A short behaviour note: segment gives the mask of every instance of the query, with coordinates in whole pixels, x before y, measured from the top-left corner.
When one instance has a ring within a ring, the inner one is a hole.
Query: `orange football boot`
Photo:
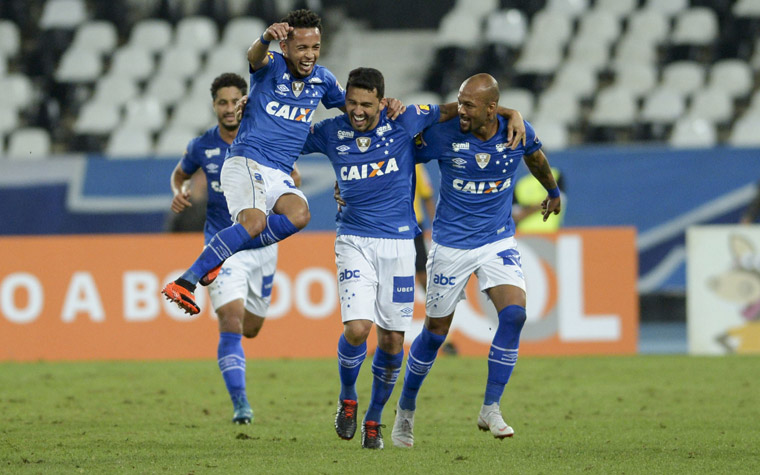
[[[199,283],[204,286],[208,286],[216,279],[220,272],[222,265],[223,264],[219,264],[219,265],[210,270],[209,272],[200,279]]]
[[[171,282],[166,285],[162,291],[162,294],[170,301],[175,303],[188,314],[193,315],[200,313],[200,309],[195,302],[193,292],[181,286],[175,282]]]

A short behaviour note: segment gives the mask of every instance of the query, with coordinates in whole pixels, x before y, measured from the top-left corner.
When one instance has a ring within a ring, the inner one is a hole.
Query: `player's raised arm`
[[[248,61],[253,71],[260,69],[268,64],[269,58],[267,54],[271,41],[283,41],[287,39],[288,35],[293,29],[288,23],[274,23],[267,28],[253,43],[249,48],[247,54]]]
[[[548,193],[547,197],[542,203],[542,207],[543,221],[546,221],[551,214],[559,214],[561,210],[561,204],[560,191],[552,172],[547,158],[541,149],[524,156],[524,160],[532,175],[541,183]]]

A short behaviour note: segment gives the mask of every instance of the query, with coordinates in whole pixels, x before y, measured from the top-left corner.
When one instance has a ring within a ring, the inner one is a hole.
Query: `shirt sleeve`
[[[328,120],[323,120],[312,126],[302,149],[302,154],[317,153],[321,153],[326,154],[327,147],[326,138],[326,129]]]
[[[197,171],[202,165],[199,160],[197,156],[196,149],[198,138],[194,138],[189,142],[187,146],[184,154],[180,161],[180,167],[184,173],[191,175]]]
[[[437,138],[435,132],[429,128],[423,133],[415,136],[415,163],[426,163],[431,160],[437,158],[438,153],[435,146]]]
[[[254,82],[261,82],[271,72],[276,70],[284,60],[280,54],[268,50],[267,55],[269,59],[268,63],[263,67],[255,71],[254,71],[249,62],[249,70],[251,86],[252,86]]]
[[[528,155],[532,154],[541,148],[542,144],[535,131],[532,125],[528,121],[524,121],[525,126],[526,130],[526,137],[525,154]]]
[[[337,108],[345,106],[345,91],[336,78],[331,72],[326,70],[325,80],[328,87],[326,92],[322,98],[321,101],[326,108]]]
[[[439,105],[414,104],[408,106],[405,112],[398,117],[398,119],[410,135],[414,136],[423,131],[432,125],[438,123],[440,116]]]

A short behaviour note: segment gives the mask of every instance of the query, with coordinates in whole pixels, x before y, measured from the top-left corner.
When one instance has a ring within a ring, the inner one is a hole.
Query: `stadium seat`
[[[85,22],[77,28],[72,44],[68,48],[75,50],[91,50],[105,54],[109,54],[118,46],[118,33],[115,26],[110,22],[101,20]]]
[[[11,159],[24,160],[43,160],[49,158],[51,151],[51,139],[49,134],[45,129],[33,127],[27,128],[20,128],[11,133],[8,142],[7,156]]]
[[[592,95],[596,91],[597,85],[597,79],[595,71],[586,64],[580,63],[566,63],[556,73],[551,87],[575,94],[579,98],[586,98]]]
[[[527,42],[527,46],[538,43],[552,42],[554,47],[558,45],[562,47],[569,41],[573,28],[573,24],[570,18],[562,14],[544,9],[540,11],[533,17]]]
[[[714,125],[707,120],[693,117],[680,118],[675,123],[669,141],[670,145],[676,148],[703,148],[716,146],[717,140],[717,133]]]
[[[730,96],[726,91],[719,89],[712,88],[698,90],[693,95],[687,116],[693,118],[698,118],[707,120],[715,124],[724,124],[729,122],[733,116],[733,102]]]
[[[107,158],[142,158],[152,155],[153,151],[152,146],[152,140],[149,132],[143,129],[117,128],[110,136],[106,145],[105,151]]]
[[[15,111],[24,109],[31,105],[35,94],[31,80],[27,76],[22,73],[12,73],[0,78],[0,91],[4,91],[0,96],[0,107],[12,107]]]
[[[564,90],[551,87],[539,96],[537,107],[533,114],[532,118],[528,118],[529,121],[536,120],[546,121],[551,120],[559,122],[568,126],[578,126],[577,123],[580,117],[580,106],[579,101],[574,94]]]
[[[685,97],[680,93],[667,88],[658,87],[652,91],[645,97],[640,116],[641,121],[645,123],[656,124],[671,124],[684,114],[685,106]]]
[[[527,35],[527,21],[524,14],[519,10],[513,9],[494,12],[486,16],[485,41],[490,44],[494,44],[505,45],[511,47],[518,47],[523,44]]]
[[[624,66],[628,64],[646,64],[654,66],[657,60],[657,45],[649,41],[643,41],[635,36],[625,34],[615,47],[615,52],[611,64],[613,67]]]
[[[221,46],[217,46],[208,52],[205,65],[203,69],[209,73],[218,75],[224,72],[231,72],[236,73],[242,76],[247,80],[248,76],[248,65],[246,52],[237,49]]]
[[[17,25],[11,21],[7,20],[0,20],[0,55],[11,57],[15,57],[20,50],[21,42],[21,37],[19,29]]]
[[[145,95],[156,99],[163,107],[173,105],[183,99],[185,95],[186,89],[184,81],[176,76],[170,76],[159,74],[150,78],[145,90]]]
[[[127,44],[128,48],[144,49],[152,53],[156,53],[168,47],[171,42],[173,35],[173,29],[170,23],[165,20],[152,18],[153,19],[144,19],[137,22],[131,30],[130,38]]]
[[[638,4],[638,0],[596,0],[594,7],[594,10],[607,12],[612,14],[619,20],[627,16],[637,8]]]
[[[743,97],[751,92],[753,85],[753,73],[749,65],[744,61],[737,59],[723,59],[713,64],[709,74],[708,86],[711,88],[719,88],[724,90],[730,94],[733,98]]]
[[[429,91],[418,91],[406,94],[402,100],[405,105],[418,104],[430,104],[434,105],[443,103],[439,94]]]
[[[19,123],[19,118],[15,108],[11,107],[0,107],[0,136],[5,136],[10,132],[18,127]]]
[[[2,77],[7,73],[8,69],[8,61],[5,55],[1,52],[0,53],[0,77]]]
[[[174,43],[175,47],[187,48],[196,52],[206,52],[216,44],[218,40],[218,32],[216,24],[209,17],[195,16],[182,18],[177,25]],[[255,39],[255,35],[251,40]]]
[[[737,0],[734,4],[732,8],[732,13],[737,17],[749,17],[760,18],[760,3],[756,0]]]
[[[201,63],[199,54],[196,50],[189,48],[178,46],[174,46],[164,51],[161,57],[157,71],[157,75],[168,76],[173,76],[185,80],[191,78],[195,73],[199,71]]]
[[[657,78],[657,70],[653,64],[645,63],[628,62],[614,66],[615,77],[613,82],[613,86],[621,87],[629,91],[639,98],[646,94],[656,86]]]
[[[139,81],[144,81],[153,73],[154,67],[154,61],[149,51],[138,47],[127,46],[118,49],[114,54],[109,72],[112,75],[121,75]]]
[[[602,40],[586,37],[576,37],[571,40],[567,59],[567,63],[577,64],[595,72],[599,72],[606,69],[609,59],[609,48],[608,43]]]
[[[215,117],[212,106],[210,94],[207,92],[208,96],[202,99],[195,99],[189,98],[179,103],[173,111],[170,126],[172,128],[188,128],[195,131],[196,133],[200,133],[215,124]]]
[[[561,63],[563,58],[562,45],[555,42],[534,42],[528,41],[524,47],[520,58],[515,64],[515,71],[518,73],[527,73],[553,75]]]
[[[94,83],[102,73],[103,67],[102,60],[98,51],[87,49],[82,49],[68,48],[64,54],[55,73],[55,78],[57,82],[70,83]]]
[[[548,0],[545,9],[547,11],[556,12],[571,18],[577,17],[587,11],[589,6],[589,0]]]
[[[139,95],[139,89],[134,79],[122,75],[114,74],[108,74],[100,79],[96,84],[93,96],[91,100],[95,102],[109,102],[121,106]]]
[[[624,126],[629,126],[634,123],[636,116],[637,108],[634,94],[628,89],[621,87],[612,87],[601,90],[597,95],[590,116],[589,123],[594,126],[604,127],[607,126],[617,127]]]
[[[82,23],[87,20],[87,14],[85,0],[47,0],[42,11],[39,22],[39,27],[44,30],[47,29],[73,29]]]
[[[559,121],[548,119],[541,119],[531,122],[537,136],[542,143],[543,149],[549,151],[560,150],[566,148],[569,143],[568,133],[565,125]]]
[[[689,95],[704,87],[705,79],[706,75],[704,67],[701,63],[694,61],[677,61],[663,66],[661,86]]]
[[[696,7],[681,11],[676,15],[675,24],[671,37],[671,44],[707,45],[711,44],[717,39],[719,32],[718,17],[714,10],[706,7]]]
[[[518,88],[511,88],[509,89],[502,89],[500,92],[499,104],[510,108],[519,110],[523,116],[525,118],[529,120],[534,114],[534,108],[535,102],[533,94],[530,90]]]
[[[668,18],[662,11],[650,9],[648,10],[638,10],[632,13],[628,20],[626,36],[636,38],[637,40],[656,44],[660,44],[668,37],[670,30],[670,23]]]
[[[443,17],[439,26],[436,41],[438,48],[452,46],[467,48],[475,47],[481,43],[481,35],[482,29],[480,25],[480,18],[464,9],[453,9]]]
[[[760,147],[760,135],[757,130],[760,130],[760,115],[746,115],[736,121],[729,136],[728,143],[733,146],[740,147]]]
[[[133,100],[126,104],[125,115],[124,120],[120,126],[127,129],[142,129],[152,132],[156,132],[166,124],[166,110],[162,104],[155,98],[148,96],[144,96],[137,99]]]
[[[262,19],[255,17],[237,17],[230,20],[225,27],[223,33],[222,40],[218,48],[241,52],[245,53],[255,39],[265,31],[268,26]]]
[[[198,135],[194,130],[187,128],[180,128],[172,127],[161,132],[157,140],[155,151],[156,155],[163,157],[181,157],[187,148],[188,143]]]
[[[682,11],[689,7],[689,0],[646,0],[643,9],[646,10],[655,11],[663,14],[669,17],[672,17]]]
[[[456,0],[454,8],[459,9],[466,9],[474,16],[482,18],[486,15],[495,12],[499,9],[500,4],[500,0]]]
[[[608,47],[619,38],[621,30],[620,22],[617,16],[611,12],[603,10],[596,9],[582,15],[579,20],[579,30],[575,40],[580,40],[583,42],[589,42],[596,41]]]
[[[85,135],[105,135],[111,133],[118,125],[121,119],[120,106],[113,102],[101,101],[91,101],[84,104],[81,109],[73,127],[74,133]]]
[[[206,69],[193,78],[189,93],[187,94],[185,99],[188,100],[204,102],[210,105],[211,100],[210,87],[214,79],[225,71],[211,71]],[[245,75],[246,81],[248,78]]]

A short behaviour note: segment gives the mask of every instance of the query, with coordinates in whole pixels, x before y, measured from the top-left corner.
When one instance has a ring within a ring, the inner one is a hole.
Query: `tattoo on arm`
[[[557,184],[552,173],[551,168],[547,159],[542,150],[538,150],[530,155],[524,155],[524,160],[532,175],[543,185],[545,189],[550,190],[556,188]]]

